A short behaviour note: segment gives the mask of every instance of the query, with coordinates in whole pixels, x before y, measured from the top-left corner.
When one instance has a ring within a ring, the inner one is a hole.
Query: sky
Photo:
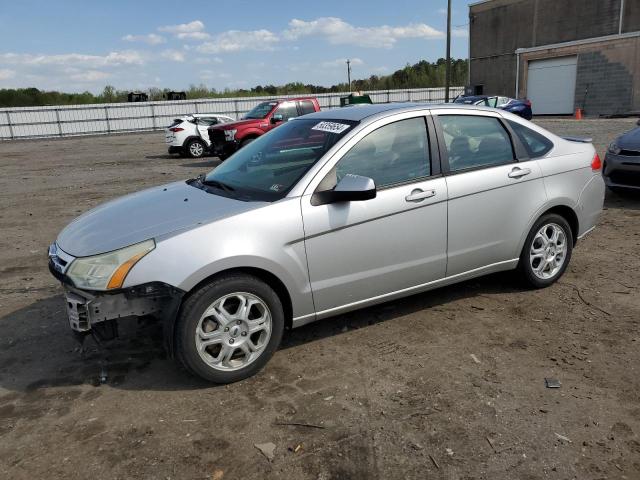
[[[106,84],[121,90],[143,90],[153,87],[183,90],[194,84],[222,90],[298,81],[327,86],[346,81],[346,58],[352,60],[352,79],[388,74],[405,65],[424,59],[432,61],[445,56],[446,0],[370,0],[270,1],[230,0],[223,1],[107,0],[0,0],[0,33],[0,88],[32,87],[70,92],[89,91],[99,94]],[[452,58],[466,58],[468,54],[468,1],[452,0]]]

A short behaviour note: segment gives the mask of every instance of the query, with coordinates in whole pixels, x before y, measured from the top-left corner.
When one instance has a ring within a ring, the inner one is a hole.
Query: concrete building
[[[470,63],[470,86],[473,93],[526,97],[532,101],[534,114],[569,114],[582,107],[587,115],[620,114],[640,112],[640,0],[485,0],[469,5],[470,33],[469,41]]]

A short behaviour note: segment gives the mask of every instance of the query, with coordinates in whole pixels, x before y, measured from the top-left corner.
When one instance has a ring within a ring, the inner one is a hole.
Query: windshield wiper
[[[235,188],[222,182],[215,180],[207,180],[203,178],[199,180],[203,185],[210,186],[223,190],[227,192],[231,192],[235,191]]]

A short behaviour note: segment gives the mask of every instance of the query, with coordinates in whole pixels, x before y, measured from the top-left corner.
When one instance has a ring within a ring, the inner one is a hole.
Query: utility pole
[[[451,47],[451,0],[447,0],[447,22],[446,55],[445,85],[445,103],[449,103],[449,96],[451,68],[450,45]]]
[[[346,62],[347,66],[348,84],[348,89],[350,93],[351,91],[351,63],[350,59],[347,59]]]

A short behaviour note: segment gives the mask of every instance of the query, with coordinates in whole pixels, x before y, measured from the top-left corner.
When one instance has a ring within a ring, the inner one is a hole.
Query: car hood
[[[216,125],[209,128],[211,129],[224,130],[233,129],[233,128],[237,129],[248,126],[254,125],[258,123],[268,123],[268,119],[248,119],[246,120],[240,120],[232,122]]]
[[[85,213],[70,223],[58,236],[57,244],[64,252],[77,257],[89,256],[107,252],[194,226],[207,223],[263,206],[264,202],[245,202],[212,194],[189,185],[185,182],[177,182],[134,193],[103,204]]]
[[[615,143],[622,149],[629,150],[640,150],[640,127],[639,127],[631,130],[632,131],[627,132],[616,139]]]

